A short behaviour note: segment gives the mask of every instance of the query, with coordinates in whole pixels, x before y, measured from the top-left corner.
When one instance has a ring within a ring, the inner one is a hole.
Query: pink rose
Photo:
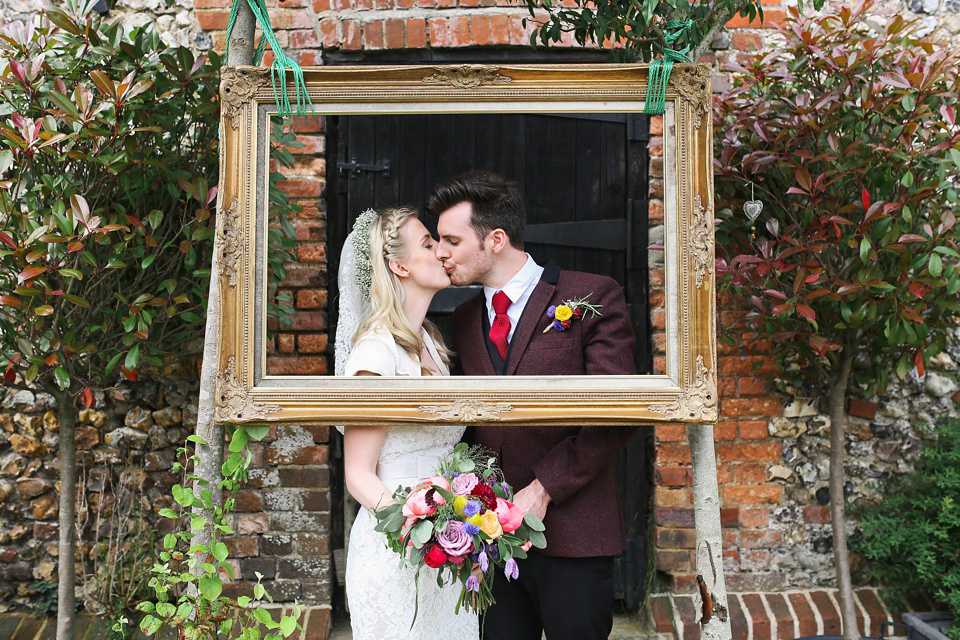
[[[449,562],[455,565],[461,565],[468,554],[453,556],[448,554],[447,559]]]
[[[496,514],[499,521],[504,532],[508,533],[512,533],[522,525],[524,514],[515,504],[497,497],[496,504]]]
[[[454,480],[452,484],[454,493],[457,495],[469,495],[479,481],[478,477],[473,473],[459,474]]]
[[[450,492],[450,483],[442,476],[434,476],[417,485],[408,496],[402,509],[403,515],[407,517],[422,517],[436,513],[436,506],[445,504],[444,497],[432,487],[435,485]]]
[[[446,491],[451,491],[451,486],[448,480],[443,476],[437,475],[429,478],[426,482],[430,484],[435,485]],[[437,503],[439,504],[443,504],[442,499],[439,495],[435,497],[438,498]]]
[[[413,517],[422,517],[436,513],[436,509],[428,498],[428,494],[433,494],[439,497],[432,488],[423,488],[412,491],[408,496],[402,508],[403,515],[408,518]]]

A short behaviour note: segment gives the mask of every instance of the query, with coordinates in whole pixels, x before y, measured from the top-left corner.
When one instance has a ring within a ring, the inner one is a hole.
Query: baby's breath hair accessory
[[[372,207],[361,213],[356,220],[349,239],[354,248],[356,264],[355,269],[355,284],[364,298],[369,298],[372,281],[372,268],[370,260],[370,226],[378,214]]]
[[[543,333],[546,333],[552,329],[559,331],[564,331],[568,329],[573,319],[583,319],[584,315],[588,313],[597,316],[602,316],[599,310],[603,305],[593,305],[587,301],[592,293],[580,299],[565,300],[561,305],[551,305],[547,311],[547,316],[553,321],[544,329]]]

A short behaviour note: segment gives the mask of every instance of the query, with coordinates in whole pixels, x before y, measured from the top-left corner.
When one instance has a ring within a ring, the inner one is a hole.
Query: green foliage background
[[[218,88],[219,58],[214,54],[197,58],[186,48],[168,48],[150,26],[126,31],[119,23],[107,24],[81,6],[48,11],[34,24],[13,23],[0,33],[0,306],[0,362],[7,384],[35,383],[46,390],[78,392],[116,383],[119,373],[132,380],[144,364],[160,366],[164,357],[202,333],[214,228],[212,211],[216,195],[219,107]]]
[[[950,611],[960,620],[960,419],[950,419],[938,428],[936,438],[927,442],[921,453],[913,474],[892,479],[884,487],[884,498],[878,504],[858,504],[853,512],[860,517],[863,536],[853,547],[871,561],[870,573],[902,603],[909,599],[914,600],[918,594],[925,594]],[[955,640],[960,640],[960,622],[947,632]]]

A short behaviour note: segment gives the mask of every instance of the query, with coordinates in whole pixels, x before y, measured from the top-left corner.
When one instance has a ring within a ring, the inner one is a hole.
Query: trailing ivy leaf
[[[215,575],[204,575],[206,576],[201,576],[198,582],[198,588],[203,597],[210,601],[216,600],[222,594],[222,583],[219,577]]]
[[[158,632],[162,625],[162,621],[152,615],[147,615],[140,621],[140,629],[145,635],[150,636]]]
[[[213,555],[217,560],[222,562],[228,557],[229,553],[227,546],[221,541],[214,541],[211,547],[211,551]]]

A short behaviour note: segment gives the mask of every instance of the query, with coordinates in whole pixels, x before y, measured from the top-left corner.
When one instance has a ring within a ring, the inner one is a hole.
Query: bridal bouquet
[[[536,548],[546,547],[543,524],[536,516],[524,513],[512,503],[513,490],[502,478],[502,474],[495,466],[495,460],[483,448],[460,443],[440,464],[435,476],[425,479],[412,488],[401,487],[393,494],[394,503],[376,510],[377,530],[384,533],[391,548],[417,568],[417,577],[424,565],[438,570],[437,580],[440,585],[460,583],[462,588],[455,612],[462,606],[471,611],[480,612],[493,603],[491,586],[496,567],[501,567],[507,580],[515,579],[519,573],[516,560],[527,557],[522,545],[528,541]]]

